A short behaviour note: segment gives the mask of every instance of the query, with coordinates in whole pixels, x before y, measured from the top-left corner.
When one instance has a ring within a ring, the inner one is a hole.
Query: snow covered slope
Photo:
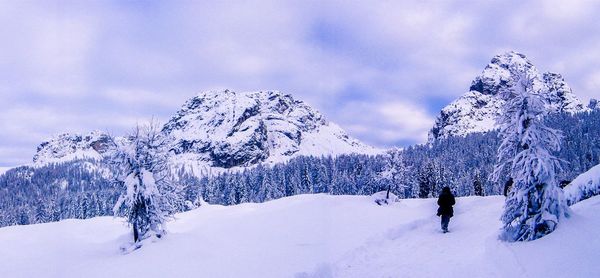
[[[560,74],[548,72],[542,74],[537,69],[523,54],[511,51],[494,57],[479,76],[474,79],[468,92],[447,106],[442,109],[429,135],[430,142],[438,138],[444,138],[452,135],[461,136],[474,132],[482,132],[495,129],[496,125],[495,121],[498,116],[505,101],[497,94],[503,90],[509,89],[518,72],[525,72],[535,77],[534,89],[543,89],[548,92],[545,97],[549,111],[575,113],[590,110],[585,107],[573,93],[571,89]]]
[[[204,92],[186,102],[171,120],[165,124],[163,131],[174,139],[173,151],[175,155],[172,161],[179,163],[222,168],[245,167],[261,162],[283,162],[294,156],[301,155],[325,156],[352,153],[373,154],[376,150],[347,135],[339,126],[326,120],[320,113],[301,101],[295,99],[291,96],[276,91],[254,92],[237,92],[226,90]]]
[[[575,178],[565,189],[565,197],[569,204],[573,204],[585,199],[589,198],[593,196],[600,195],[600,165],[596,165],[589,170]]]
[[[458,198],[454,218],[450,221],[450,234],[439,233],[439,218],[435,217],[436,207],[434,199],[417,199],[405,200],[386,206],[375,206],[370,196],[333,196],[320,194],[295,196],[260,204],[245,204],[227,207],[206,205],[198,209],[177,215],[177,220],[169,225],[170,233],[160,241],[146,244],[140,249],[128,255],[119,254],[119,246],[130,239],[129,230],[119,219],[104,217],[85,220],[72,220],[43,224],[0,228],[0,268],[4,277],[292,277],[596,277],[600,271],[597,256],[600,245],[600,215],[596,212],[600,204],[600,197],[592,197],[573,206],[573,217],[562,223],[554,233],[534,242],[508,244],[497,240],[504,197],[499,196]]]

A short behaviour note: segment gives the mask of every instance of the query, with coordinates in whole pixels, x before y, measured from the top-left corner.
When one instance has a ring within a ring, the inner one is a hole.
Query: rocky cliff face
[[[297,155],[325,156],[352,153],[372,154],[379,151],[350,137],[337,125],[328,121],[320,113],[303,102],[288,95],[276,91],[254,92],[237,92],[225,90],[204,92],[188,100],[162,128],[162,132],[171,139],[172,145],[169,155],[169,159],[175,168],[182,166],[199,174],[208,171],[238,167],[249,167],[261,162],[270,163],[284,162]],[[69,134],[62,134],[40,145],[33,164],[40,165],[53,162],[60,162],[83,158],[100,159],[110,146],[109,136],[100,132],[93,132],[87,135]]]
[[[62,162],[77,159],[102,159],[102,155],[107,151],[110,146],[110,137],[106,134],[99,131],[94,131],[87,134],[62,134],[42,143],[38,146],[37,151],[33,158],[34,165],[41,165],[51,163]]]
[[[291,96],[276,91],[256,92],[237,92],[226,90],[205,92],[187,101],[171,120],[165,124],[163,132],[173,138],[174,144],[172,151],[175,155],[175,161],[204,163],[213,167],[229,168],[234,167],[246,167],[261,162],[279,162],[284,161],[296,155],[335,155],[345,153],[370,153],[375,150],[348,136],[341,128],[325,119],[320,113],[301,101],[295,99]]]
[[[444,138],[450,136],[461,136],[474,132],[485,132],[496,128],[496,119],[500,113],[505,100],[501,98],[499,92],[510,89],[518,74],[524,72],[534,77],[534,90],[541,90],[544,94],[547,108],[552,112],[565,112],[576,113],[588,110],[573,93],[571,89],[560,74],[554,73],[540,73],[534,65],[522,54],[515,52],[509,52],[495,56],[479,76],[472,81],[469,91],[447,106],[442,109],[429,135],[430,143],[438,138]]]

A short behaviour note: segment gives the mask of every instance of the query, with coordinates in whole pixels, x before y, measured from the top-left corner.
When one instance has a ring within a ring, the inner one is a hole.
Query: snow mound
[[[400,202],[400,198],[394,194],[390,192],[389,194],[389,198],[388,199],[387,191],[380,191],[371,195],[373,202],[377,204],[378,205],[390,205],[396,202]]]
[[[578,202],[600,194],[600,165],[596,165],[589,170],[575,178],[564,190],[566,200],[569,205],[574,204]]]

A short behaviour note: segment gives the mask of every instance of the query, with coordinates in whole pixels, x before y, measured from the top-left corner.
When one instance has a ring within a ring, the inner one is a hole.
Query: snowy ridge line
[[[107,132],[103,132],[98,130],[83,134],[73,133],[64,133],[56,135],[43,142],[37,147],[37,151],[32,160],[31,164],[25,165],[38,168],[53,163],[60,163],[79,160],[99,161],[103,160],[106,153],[114,144],[113,140],[119,142],[125,139],[118,137],[112,138]]]
[[[270,165],[284,163],[297,156],[335,156],[343,154],[381,154],[383,150],[369,146],[350,136],[339,126],[327,120],[322,114],[305,103],[279,91],[238,92],[228,90],[202,92],[187,101],[163,126],[161,132],[173,142],[169,150],[169,164],[174,170],[181,169],[200,176],[221,173],[225,169],[243,169],[263,163]],[[38,167],[50,163],[56,163],[79,159],[90,159],[101,160],[104,154],[113,144],[109,135],[99,131],[93,131],[87,134],[60,134],[40,144],[33,159],[34,166]],[[127,140],[118,136],[112,139],[119,142]]]

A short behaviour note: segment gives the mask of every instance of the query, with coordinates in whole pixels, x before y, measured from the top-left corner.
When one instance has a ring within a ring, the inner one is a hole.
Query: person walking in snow
[[[442,190],[441,194],[439,196],[437,203],[439,206],[437,213],[437,216],[441,216],[441,227],[443,232],[446,233],[448,232],[448,226],[450,219],[453,215],[453,207],[452,207],[455,203],[455,199],[453,194],[451,193],[450,188],[446,186]]]

